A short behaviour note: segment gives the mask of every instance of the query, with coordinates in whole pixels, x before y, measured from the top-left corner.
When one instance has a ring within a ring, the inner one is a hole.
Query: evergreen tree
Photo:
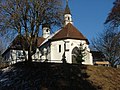
[[[76,58],[76,62],[80,64],[82,64],[83,60],[84,62],[84,57],[86,56],[86,52],[84,51],[86,51],[86,47],[83,47],[84,44],[80,44],[78,49],[76,50],[75,54]]]

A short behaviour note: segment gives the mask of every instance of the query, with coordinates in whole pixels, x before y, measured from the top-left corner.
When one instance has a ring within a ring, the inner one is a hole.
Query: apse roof
[[[86,40],[88,41],[86,37],[75,27],[70,23],[69,23],[64,27],[57,33],[51,38],[51,40],[55,40],[64,39],[73,39]]]

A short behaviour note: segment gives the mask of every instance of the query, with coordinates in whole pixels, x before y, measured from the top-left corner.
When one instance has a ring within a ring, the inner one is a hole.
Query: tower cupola
[[[46,38],[50,36],[50,25],[46,23],[47,24],[43,24],[42,27],[42,34],[43,38]]]
[[[64,25],[67,25],[69,23],[73,24],[72,19],[72,17],[70,9],[68,4],[68,0],[66,0],[66,7],[64,13]]]

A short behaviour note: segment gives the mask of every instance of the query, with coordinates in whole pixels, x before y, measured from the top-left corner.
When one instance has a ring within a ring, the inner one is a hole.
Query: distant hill
[[[46,63],[30,63],[28,64],[24,62],[20,63],[18,63],[9,67],[5,68],[0,70],[0,90],[119,90],[120,88],[120,69],[118,69],[107,67],[103,67],[89,66],[74,64],[64,64]]]

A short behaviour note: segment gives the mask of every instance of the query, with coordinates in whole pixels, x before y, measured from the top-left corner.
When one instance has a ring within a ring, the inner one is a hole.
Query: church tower
[[[43,38],[46,38],[50,36],[50,25],[46,24],[43,24],[42,27],[42,34]]]
[[[68,5],[68,0],[66,0],[66,7],[64,13],[64,25],[67,25],[69,23],[73,24],[72,19],[72,17],[69,6]]]

